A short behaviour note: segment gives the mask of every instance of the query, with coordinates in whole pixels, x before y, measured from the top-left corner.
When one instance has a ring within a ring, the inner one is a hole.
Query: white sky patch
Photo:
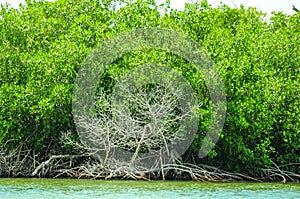
[[[262,11],[267,14],[268,18],[270,16],[272,11],[281,11],[286,14],[291,15],[295,13],[295,12],[292,8],[293,4],[296,8],[300,9],[300,0],[248,0],[208,0],[208,3],[214,7],[215,7],[219,6],[221,2],[233,8],[238,7],[242,4],[243,5],[247,8],[248,7],[256,7],[257,9]],[[185,3],[190,3],[194,1],[192,0],[171,0],[171,7],[174,8],[182,10],[184,7]],[[166,1],[164,0],[155,0],[159,3],[162,3]]]
[[[243,0],[223,0],[222,2],[225,4],[229,5],[231,7],[238,7],[242,4],[246,7],[255,7],[259,10],[264,11],[262,12],[267,13],[267,18],[269,18],[271,14],[272,11],[276,11],[278,12],[280,11],[286,14],[291,15],[295,13],[296,12],[292,9],[293,5],[297,8],[300,9],[300,1],[298,0],[253,0],[249,1]],[[219,4],[220,0],[208,0],[209,3],[214,7],[215,7]]]
[[[257,9],[267,13],[269,17],[271,13],[273,11],[281,11],[286,14],[290,15],[296,13],[292,9],[293,4],[296,8],[300,9],[300,0],[247,0],[221,0],[223,1],[217,0],[208,0],[209,4],[210,4],[214,7],[216,7],[221,4],[219,3],[221,2],[232,7],[238,7],[242,4],[246,7],[256,7]],[[189,3],[193,1],[198,1],[196,0],[171,0],[171,7],[174,8],[182,10],[184,7],[185,3]],[[16,8],[18,7],[20,3],[25,4],[25,0],[0,0],[0,4],[4,4],[7,2]],[[164,0],[156,0],[158,4],[164,3],[166,1]]]

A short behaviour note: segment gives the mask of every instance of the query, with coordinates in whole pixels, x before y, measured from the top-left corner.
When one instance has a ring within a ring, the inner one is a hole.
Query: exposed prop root
[[[59,178],[63,177],[74,178],[112,179],[154,180],[158,179],[165,180],[184,180],[207,181],[221,181],[225,182],[242,181],[271,181],[292,182],[299,182],[300,178],[300,174],[282,170],[282,167],[298,165],[297,163],[279,166],[273,163],[274,167],[267,168],[262,170],[261,176],[255,177],[239,173],[233,173],[222,170],[218,168],[206,165],[198,165],[186,163],[183,163],[177,160],[176,163],[168,164],[164,164],[160,161],[153,170],[136,170],[127,163],[115,162],[116,166],[113,168],[103,165],[100,161],[94,158],[92,153],[85,153],[74,155],[56,155],[50,156],[46,161],[39,161],[41,157],[36,154],[22,145],[19,146],[19,147],[6,153],[0,145],[0,177],[48,177]]]
[[[262,169],[262,171],[266,179],[266,180],[273,181],[279,181],[279,180],[284,183],[288,182],[286,181],[295,182],[299,182],[300,178],[300,174],[294,173],[289,171],[285,171],[280,168],[283,167],[296,165],[300,165],[299,163],[290,163],[292,164],[278,166],[274,163],[272,164],[275,166],[266,169]]]
[[[27,149],[22,143],[20,146],[14,149],[7,152],[4,150],[3,146],[0,145],[0,176],[5,177],[26,176],[28,176],[31,171],[34,167],[36,163],[39,163],[37,161],[33,161],[34,159],[31,155],[31,150]]]

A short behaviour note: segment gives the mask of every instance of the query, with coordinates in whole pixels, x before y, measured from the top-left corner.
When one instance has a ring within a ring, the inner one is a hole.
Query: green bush
[[[110,0],[101,3],[96,0],[58,0],[54,2],[27,1],[27,5],[17,9],[1,7],[0,19],[0,142],[10,149],[23,142],[33,149],[43,153],[60,146],[59,138],[62,133],[69,131],[76,134],[71,111],[72,91],[77,72],[86,57],[99,42],[116,34],[132,29],[153,27],[170,28],[187,35],[199,43],[211,57],[218,69],[226,87],[227,101],[227,115],[224,127],[218,143],[206,158],[197,161],[226,169],[232,171],[258,174],[260,168],[271,166],[273,162],[280,165],[300,162],[300,107],[300,12],[290,16],[275,12],[269,22],[265,20],[264,14],[252,8],[230,8],[224,4],[217,8],[210,7],[206,2],[187,4],[183,11],[169,9],[169,3],[162,5],[156,5],[155,1],[143,1],[139,0],[134,3],[128,3],[119,10],[114,10]],[[200,102],[204,104],[199,116],[200,126],[194,141],[186,155],[197,157],[210,117],[210,99],[201,74],[185,60],[169,52],[156,49],[143,52],[130,52],[115,62],[107,72],[103,82],[110,89],[114,83],[113,79],[122,75],[129,69],[144,63],[154,62],[172,67],[181,72],[193,87]],[[300,173],[299,167],[286,165],[285,169]],[[159,10],[164,10],[168,13],[163,15]]]

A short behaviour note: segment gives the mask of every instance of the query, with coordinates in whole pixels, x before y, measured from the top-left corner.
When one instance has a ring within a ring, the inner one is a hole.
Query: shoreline
[[[132,181],[130,180],[139,181],[175,181],[183,181],[190,182],[194,181],[201,182],[209,182],[232,183],[238,182],[261,183],[300,183],[300,178],[298,174],[293,174],[288,171],[289,175],[283,171],[278,171],[278,173],[270,175],[258,176],[251,176],[247,174],[230,172],[223,171],[213,167],[209,168],[217,170],[212,175],[211,171],[205,170],[204,173],[210,173],[210,176],[206,175],[195,174],[191,172],[182,172],[175,170],[165,170],[164,174],[160,171],[146,173],[142,172],[129,173],[128,171],[123,171],[123,175],[102,174],[101,175],[94,173],[87,174],[87,171],[83,172],[79,168],[75,169],[70,168],[66,169],[54,170],[43,175],[39,172],[38,174],[34,175],[0,175],[0,179],[86,179],[95,180]]]

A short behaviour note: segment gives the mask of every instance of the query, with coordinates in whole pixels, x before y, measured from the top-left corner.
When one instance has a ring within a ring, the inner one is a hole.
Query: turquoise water
[[[277,199],[281,198],[290,199],[300,199],[300,184],[292,183],[280,184],[282,183],[219,183],[201,182],[169,181],[165,182],[161,181],[153,181],[149,182],[143,181],[114,181],[94,180],[60,179],[0,179],[0,199],[48,199],[52,198],[67,199],[75,198],[82,199],[92,199],[97,198],[112,199],[116,198],[121,199],[157,198],[161,199],[165,198],[172,199],[188,199],[211,198],[232,198],[236,199],[249,198],[264,198]]]

